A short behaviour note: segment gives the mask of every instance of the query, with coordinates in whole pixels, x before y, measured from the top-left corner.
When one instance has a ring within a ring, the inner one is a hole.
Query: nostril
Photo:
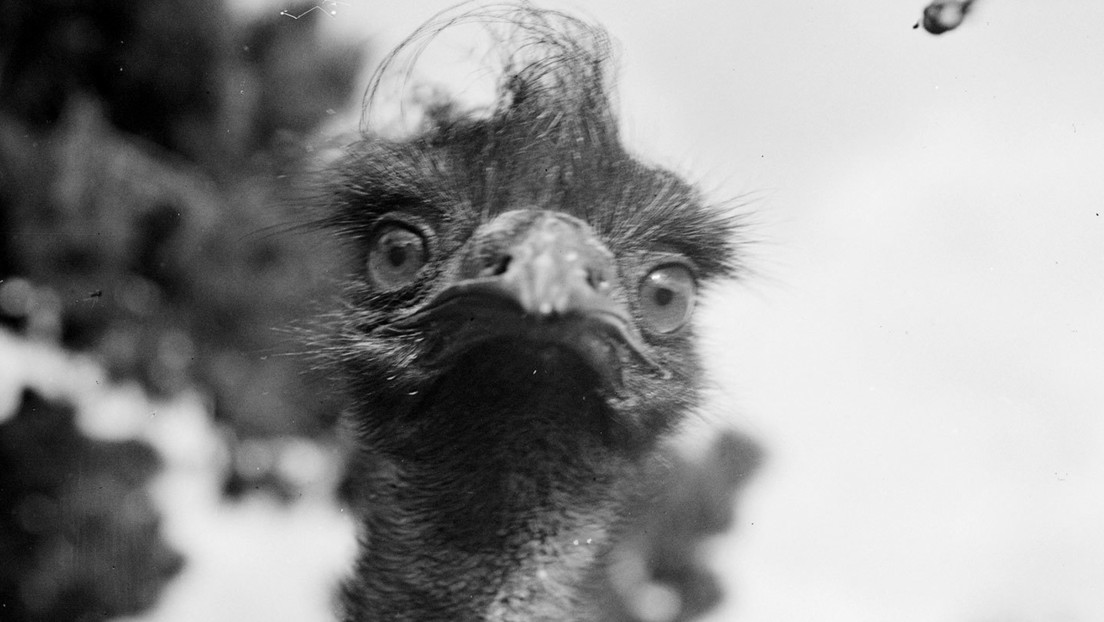
[[[606,270],[602,268],[592,268],[587,268],[587,282],[593,289],[601,293],[605,292],[610,288],[609,277]]]
[[[506,272],[512,260],[512,255],[504,254],[488,259],[485,266],[481,272],[481,276],[489,277],[490,276],[500,276]]]

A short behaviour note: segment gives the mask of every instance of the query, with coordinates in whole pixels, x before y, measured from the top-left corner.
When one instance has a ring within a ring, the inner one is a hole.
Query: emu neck
[[[535,367],[472,362],[465,370],[442,379],[398,426],[379,442],[390,462],[371,481],[365,523],[366,545],[350,599],[355,620],[541,621],[589,619],[587,612],[579,609],[579,596],[609,547],[635,473],[632,461],[613,451],[603,439],[603,423],[608,415],[595,393],[566,373],[548,377]]]

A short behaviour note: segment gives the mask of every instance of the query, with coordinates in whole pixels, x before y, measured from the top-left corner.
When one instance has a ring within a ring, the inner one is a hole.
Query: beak
[[[661,371],[661,366],[649,355],[647,347],[632,329],[631,317],[626,308],[612,297],[616,269],[613,255],[583,221],[557,212],[537,212],[527,226],[511,237],[513,242],[496,246],[486,243],[469,253],[480,261],[467,261],[461,269],[461,280],[443,290],[418,311],[392,324],[397,329],[414,328],[432,321],[463,321],[473,327],[459,327],[460,332],[478,332],[486,337],[514,335],[536,341],[557,342],[577,350],[594,350],[598,341],[611,349],[610,344],[619,344],[648,366]],[[509,212],[499,218],[518,214],[533,215],[535,212]]]
[[[615,270],[612,254],[598,241],[585,224],[572,218],[553,213],[542,213],[517,242],[508,248],[505,254],[495,258],[496,271],[501,273],[484,282],[500,293],[515,300],[525,314],[539,320],[569,317],[574,314],[607,313],[619,316],[619,310],[610,297]]]

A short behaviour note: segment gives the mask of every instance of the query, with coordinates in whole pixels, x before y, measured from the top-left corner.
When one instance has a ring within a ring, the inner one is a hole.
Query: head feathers
[[[705,205],[693,187],[671,172],[644,163],[626,152],[619,139],[618,120],[612,106],[609,70],[611,43],[603,29],[562,13],[514,5],[496,5],[453,16],[443,15],[418,31],[386,59],[371,84],[365,103],[365,118],[370,120],[384,94],[385,76],[397,72],[406,78],[427,44],[444,31],[465,24],[478,24],[492,34],[501,67],[494,102],[484,110],[464,110],[460,103],[439,97],[424,102],[419,132],[408,140],[388,140],[366,130],[363,139],[351,147],[342,166],[331,223],[357,234],[367,230],[379,216],[390,211],[414,211],[434,222],[448,223],[463,235],[507,209],[540,209],[562,211],[589,222],[617,255],[646,251],[681,252],[697,266],[700,280],[732,273],[737,266],[734,245],[737,221]]]

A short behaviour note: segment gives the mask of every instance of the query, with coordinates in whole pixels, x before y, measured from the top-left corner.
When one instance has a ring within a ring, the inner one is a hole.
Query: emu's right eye
[[[400,288],[412,283],[420,269],[426,264],[427,258],[426,242],[422,235],[405,226],[397,224],[389,224],[383,226],[375,233],[370,242],[367,264],[368,275],[374,284],[384,289],[391,290]]]

